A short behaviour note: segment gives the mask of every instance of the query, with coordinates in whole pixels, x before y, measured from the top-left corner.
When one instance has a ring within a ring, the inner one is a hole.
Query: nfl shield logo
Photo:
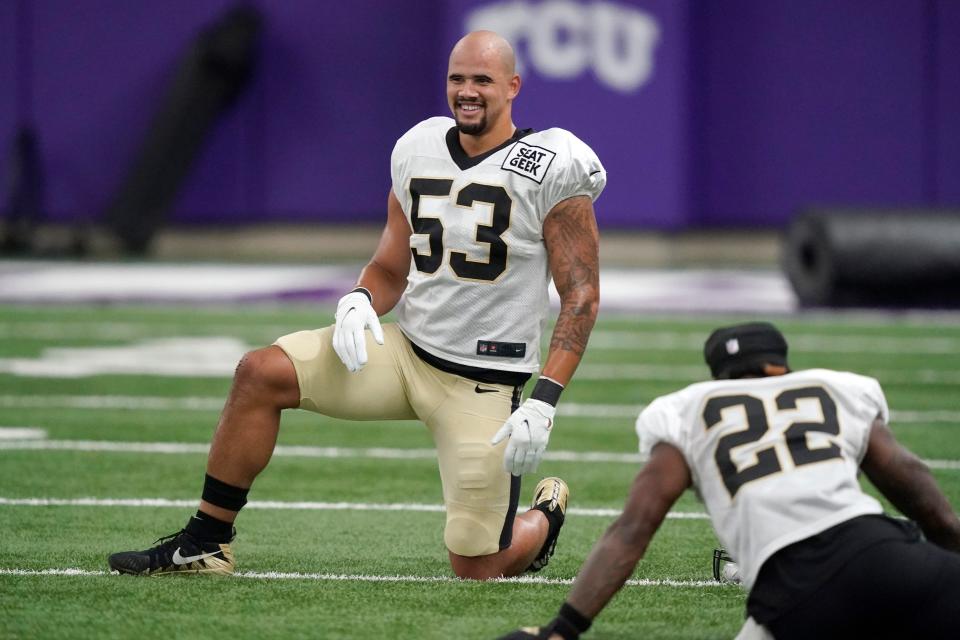
[[[732,338],[725,343],[726,350],[729,355],[733,355],[739,352],[740,348],[738,339]]]

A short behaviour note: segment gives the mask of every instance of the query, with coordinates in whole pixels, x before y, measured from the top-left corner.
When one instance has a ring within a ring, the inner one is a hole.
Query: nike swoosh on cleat
[[[498,389],[482,388],[478,385],[476,385],[475,388],[475,392],[478,393],[487,393],[496,392],[500,391]]]
[[[172,560],[175,565],[185,565],[220,553],[220,549],[213,552],[184,557],[180,555],[180,549],[178,546],[173,555]]]

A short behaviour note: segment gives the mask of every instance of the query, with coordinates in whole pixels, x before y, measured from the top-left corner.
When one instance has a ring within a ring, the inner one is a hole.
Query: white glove
[[[493,446],[510,436],[504,455],[504,467],[507,472],[517,476],[535,471],[547,446],[556,408],[549,404],[540,400],[530,398],[525,401],[508,419],[491,440]]]
[[[378,317],[366,295],[358,290],[344,296],[339,300],[335,317],[335,325],[332,342],[334,350],[350,372],[358,372],[368,361],[365,341],[365,329],[369,328],[376,342],[381,345],[384,343],[384,335]]]

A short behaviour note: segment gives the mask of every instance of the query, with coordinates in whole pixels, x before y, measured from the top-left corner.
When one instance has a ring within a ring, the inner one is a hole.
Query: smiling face
[[[514,71],[514,58],[512,49],[508,43],[495,33],[482,31],[469,34],[459,41],[450,55],[447,80],[447,91],[448,103],[461,134],[478,137],[491,134],[508,139],[513,132],[511,116],[512,101],[520,90],[520,78]]]

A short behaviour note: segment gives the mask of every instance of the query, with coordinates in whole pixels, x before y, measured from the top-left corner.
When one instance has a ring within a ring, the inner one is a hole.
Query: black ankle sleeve
[[[242,488],[230,485],[207,474],[206,473],[202,495],[203,500],[215,506],[232,511],[239,511],[246,503],[249,489]]]

